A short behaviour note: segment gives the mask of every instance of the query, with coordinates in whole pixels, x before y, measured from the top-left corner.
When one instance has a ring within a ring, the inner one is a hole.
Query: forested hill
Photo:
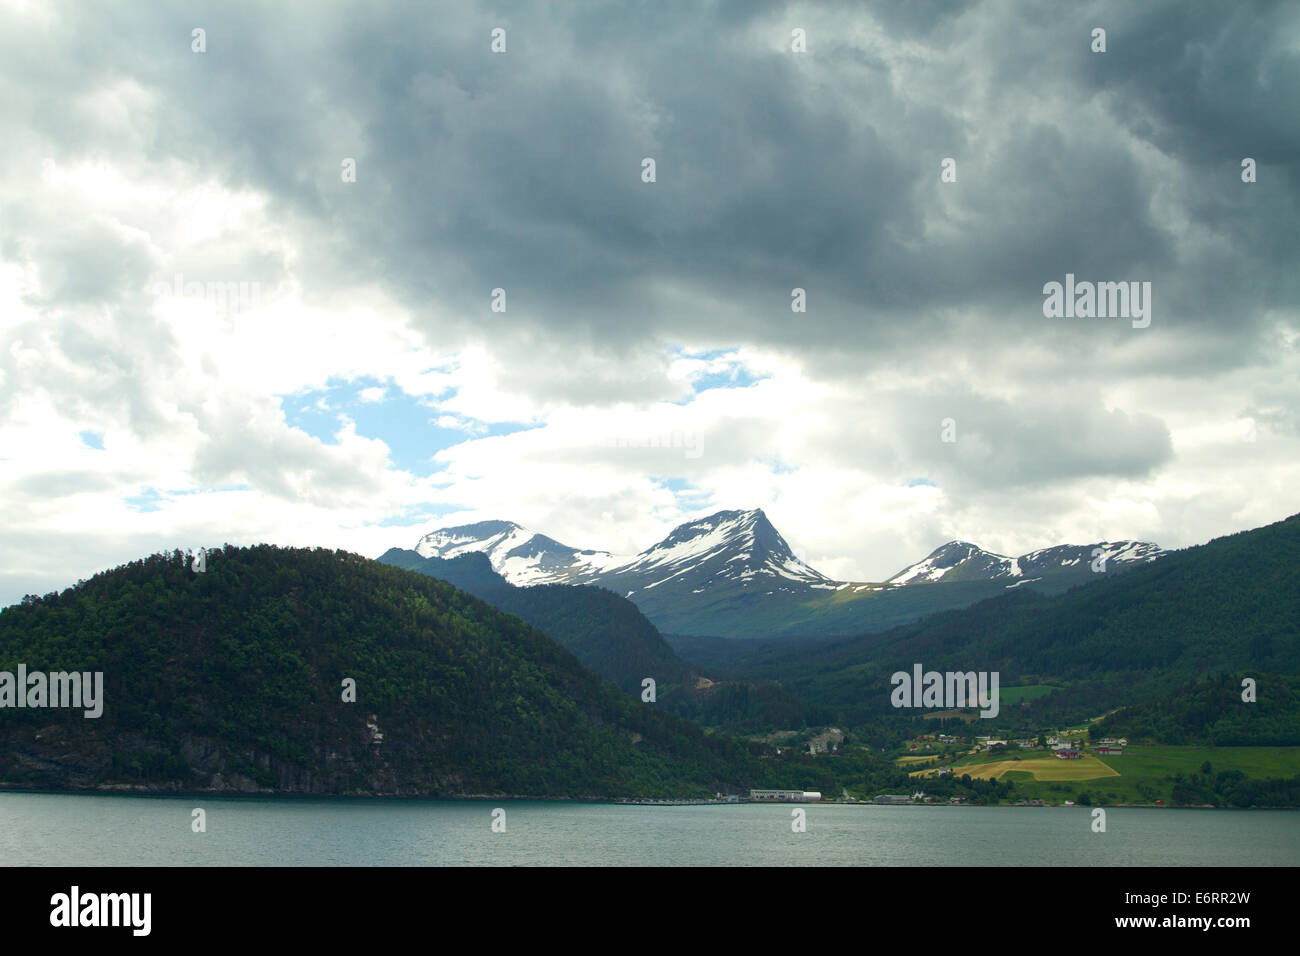
[[[194,573],[180,553],[156,555],[107,572],[60,593],[30,598],[0,612],[0,671],[103,671],[104,714],[96,720],[70,709],[0,709],[0,784],[47,788],[87,788],[136,784],[174,790],[272,789],[280,792],[432,795],[627,796],[707,794],[731,787],[761,786],[758,761],[742,743],[706,735],[695,725],[627,695],[582,667],[571,653],[531,626],[441,581],[344,552],[261,546],[210,551],[205,573]],[[355,680],[355,703],[343,702],[344,680]]]
[[[1124,737],[1139,743],[1191,744],[1217,746],[1300,746],[1300,675],[1275,675],[1253,669],[1252,674],[1217,675],[1207,680],[1193,682],[1166,697],[1116,711],[1094,726],[1094,737]],[[1255,683],[1249,690],[1254,700],[1247,704],[1243,698],[1246,677]]]
[[[889,674],[922,663],[927,670],[999,671],[1002,685],[1049,683],[1061,689],[1028,705],[1032,714],[1074,719],[1167,696],[1190,681],[1222,673],[1300,674],[1300,516],[1166,555],[1156,562],[1052,597],[1016,592],[963,610],[944,612],[888,632],[783,651],[772,647],[732,668],[732,677],[777,680],[807,704],[823,709],[825,720],[853,721],[888,712]]]
[[[644,677],[654,678],[660,700],[671,704],[681,691],[688,691],[696,678],[695,670],[683,662],[634,603],[601,587],[554,584],[515,588],[493,569],[486,554],[474,552],[447,559],[421,556],[414,551],[392,548],[377,560],[433,576],[484,599],[499,610],[517,615],[572,651],[584,665],[629,692],[640,694]]]

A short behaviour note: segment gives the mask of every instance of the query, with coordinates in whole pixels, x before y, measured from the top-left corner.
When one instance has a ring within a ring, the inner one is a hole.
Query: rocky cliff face
[[[428,792],[399,785],[397,776],[377,754],[363,762],[351,753],[321,747],[310,768],[253,748],[233,749],[218,739],[185,734],[173,741],[129,733],[99,733],[94,727],[75,733],[62,723],[35,728],[15,728],[0,735],[0,788],[161,792],[265,793],[273,792],[312,795],[339,795],[361,793],[395,794]],[[174,760],[177,754],[181,760],[176,778],[161,782],[129,782],[129,777],[158,771]]]

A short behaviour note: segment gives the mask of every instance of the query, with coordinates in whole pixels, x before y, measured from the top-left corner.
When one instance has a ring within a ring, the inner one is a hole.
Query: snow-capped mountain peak
[[[677,586],[690,582],[695,590],[710,587],[715,582],[737,582],[747,589],[752,581],[787,582],[826,587],[834,583],[798,558],[760,508],[746,511],[724,511],[678,525],[662,540],[631,558],[619,557],[605,551],[575,549],[511,521],[487,521],[433,531],[421,538],[415,549],[422,557],[452,558],[467,552],[484,552],[496,571],[516,586],[550,583],[601,584],[623,593],[652,588],[673,580]]]
[[[969,542],[953,540],[936,549],[921,561],[909,566],[888,579],[886,583],[900,585],[937,582],[956,572],[958,577],[981,575],[992,576],[1007,574],[1018,577],[1019,571],[1014,559],[986,551]]]
[[[632,601],[665,634],[736,638],[827,635],[840,636],[874,633],[939,611],[965,606],[990,597],[1022,591],[1052,594],[1100,581],[1157,560],[1167,553],[1153,544],[1135,541],[1054,546],[1013,557],[986,551],[970,541],[951,540],[882,583],[835,581],[824,576],[797,555],[760,509],[718,512],[679,524],[656,543],[635,555],[620,556],[606,551],[578,550],[511,521],[489,521],[433,531],[421,538],[416,550],[420,556],[451,558],[469,552],[484,552],[495,571],[514,585],[595,585]]]
[[[921,561],[909,566],[888,579],[887,584],[906,585],[941,581],[1008,580],[1010,587],[1028,577],[1037,580],[1044,574],[1059,573],[1066,569],[1090,570],[1095,559],[1121,564],[1155,560],[1165,552],[1156,545],[1138,541],[1104,542],[1088,545],[1061,545],[1028,553],[1017,557],[1009,557],[986,551],[968,542],[950,541],[933,552]]]
[[[548,583],[583,583],[611,561],[613,556],[607,552],[575,549],[510,521],[481,521],[473,524],[436,530],[422,537],[414,550],[423,557],[453,558],[464,553],[481,552],[487,555],[493,568],[513,585],[520,586]]]
[[[680,525],[662,540],[627,563],[607,570],[618,575],[659,575],[665,581],[686,571],[707,570],[711,578],[727,580],[745,580],[756,577],[779,578],[808,583],[821,583],[830,581],[797,557],[760,508],[746,511],[723,511]],[[660,581],[641,584],[651,588]]]
[[[1083,546],[1061,545],[1028,553],[1018,559],[1026,570],[1036,572],[1058,570],[1063,567],[1079,566],[1092,567],[1095,560],[1100,568],[1107,564],[1124,564],[1154,561],[1165,552],[1155,544],[1137,541],[1121,541],[1117,542],[1101,542]]]
[[[821,574],[797,556],[761,509],[722,511],[678,525],[657,543],[630,558],[592,549],[578,550],[511,521],[486,521],[433,531],[421,538],[415,549],[423,557],[453,558],[467,552],[484,552],[497,572],[515,586],[542,584],[596,584],[641,601],[652,592],[658,602],[720,600],[724,594],[801,595],[853,587],[853,593],[881,590],[881,585],[837,582]],[[1157,545],[1134,541],[1106,542],[1090,545],[1061,545],[1010,557],[985,550],[970,542],[953,539],[885,581],[883,589],[942,582],[982,582],[1010,587],[1044,581],[1087,580],[1093,571],[1157,560],[1164,552]]]
[[[473,524],[436,530],[422,537],[414,549],[423,557],[451,558],[463,553],[494,550],[505,544],[507,550],[522,537],[525,541],[532,533],[511,521],[484,521]]]

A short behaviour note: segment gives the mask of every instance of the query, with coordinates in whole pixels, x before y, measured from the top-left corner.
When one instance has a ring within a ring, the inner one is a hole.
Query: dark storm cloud
[[[1083,73],[1090,91],[1103,97],[1109,113],[1133,135],[1175,161],[1187,172],[1186,188],[1176,197],[1193,225],[1220,239],[1224,249],[1210,259],[1184,253],[1175,264],[1177,284],[1170,283],[1192,314],[1222,325],[1225,314],[1235,323],[1255,321],[1260,307],[1293,306],[1300,297],[1300,273],[1286,265],[1300,260],[1300,233],[1293,227],[1300,212],[1300,125],[1294,120],[1294,104],[1300,96],[1300,51],[1294,40],[1300,32],[1300,7],[1249,1],[1241,4],[1182,4],[1126,5],[1092,18],[1113,23],[1105,68],[1096,67]],[[1251,156],[1260,166],[1257,186],[1241,188],[1241,160]]]
[[[1297,23],[1296,9],[1275,5],[1098,5],[1065,12],[996,4],[944,9],[901,4],[826,7],[808,24],[810,53],[788,52],[793,17],[770,5],[543,5],[504,13],[409,4],[280,6],[225,4],[183,11],[61,9],[45,53],[76,66],[39,67],[42,50],[23,55],[47,97],[129,77],[162,99],[152,149],[271,196],[278,213],[314,237],[303,259],[317,292],[378,278],[419,315],[439,342],[483,337],[490,289],[506,287],[515,322],[545,330],[559,353],[681,338],[768,343],[800,351],[815,364],[822,352],[849,349],[874,362],[950,331],[942,310],[972,310],[988,319],[978,335],[1005,341],[1068,334],[1041,321],[1041,285],[1064,276],[1152,280],[1158,291],[1156,324],[1205,341],[1226,364],[1242,360],[1239,350],[1215,348],[1230,313],[1234,340],[1258,330],[1260,306],[1295,300],[1296,129],[1291,112],[1300,92],[1296,53],[1282,45]],[[1222,244],[1207,248],[1166,218],[1153,197],[1165,184],[1139,145],[1150,145],[1183,172],[1169,201]],[[1255,153],[1267,179],[1243,188],[1236,162]],[[835,25],[880,35],[875,47],[842,43]],[[46,132],[78,140],[52,110],[33,119]],[[792,317],[788,297],[794,285],[809,289],[809,314]],[[489,30],[499,24],[508,30],[508,53],[489,53]],[[1087,51],[1091,26],[1108,27],[1108,53]],[[939,184],[939,160],[958,158],[958,184]],[[208,53],[190,53],[189,30],[206,28]],[[358,159],[358,183],[339,181],[342,158]],[[656,158],[658,183],[640,182],[641,157]],[[450,326],[431,322],[444,309],[460,315]],[[905,66],[893,56],[899,43],[911,44]]]
[[[515,371],[508,384],[532,395],[581,404],[673,398],[664,376],[665,345],[754,343],[796,356],[812,378],[852,383],[865,371],[902,365],[946,375],[960,355],[981,357],[966,406],[986,414],[963,452],[964,481],[1147,474],[1171,456],[1168,429],[1149,414],[1105,411],[1097,391],[1136,374],[1198,375],[1261,361],[1276,332],[1265,311],[1297,301],[1297,135],[1292,106],[1300,97],[1293,5],[1167,5],[841,4],[788,11],[776,4],[549,4],[509,10],[401,3],[336,5],[305,3],[109,9],[54,4],[46,28],[0,39],[6,81],[17,94],[3,114],[35,135],[13,147],[28,172],[49,153],[121,155],[126,165],[175,163],[200,177],[267,196],[270,216],[294,235],[306,300],[321,304],[357,285],[375,284],[405,305],[430,344],[443,349],[480,341]],[[4,248],[14,261],[40,260],[52,310],[91,301],[126,304],[152,263],[143,248],[89,226]],[[1155,296],[1152,328],[1043,318],[1041,287],[1072,272],[1082,280],[1151,280]],[[1031,346],[1087,384],[1077,402],[1046,395],[1034,409],[977,394]],[[122,122],[97,114],[96,91],[138,85],[152,104]],[[272,284],[289,268],[281,257],[254,253],[244,264],[216,268]],[[200,470],[223,476],[235,467],[225,437],[200,454]],[[910,454],[929,461],[936,408],[925,407]],[[1247,154],[1260,161],[1260,183],[1242,185],[1238,162]],[[790,28],[807,28],[809,53],[790,53]],[[489,30],[507,28],[508,53],[489,53]],[[1108,52],[1088,51],[1091,27],[1108,29]],[[958,183],[939,183],[940,160],[957,158]],[[807,289],[808,313],[790,312],[790,288]],[[508,313],[488,311],[493,288],[507,289]],[[657,183],[640,181],[643,156],[657,160]],[[190,52],[192,28],[206,29],[207,53]],[[339,180],[344,157],[357,159],[357,183]],[[310,473],[315,448],[294,449]],[[124,388],[133,376],[116,356]],[[129,399],[147,420],[147,400]]]

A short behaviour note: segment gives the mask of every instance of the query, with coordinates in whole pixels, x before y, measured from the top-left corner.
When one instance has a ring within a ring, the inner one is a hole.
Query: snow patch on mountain
[[[486,553],[494,570],[514,586],[556,583],[584,583],[617,558],[609,552],[575,549],[510,521],[485,521],[469,525],[436,530],[422,537],[414,550],[423,557],[453,558],[461,554],[476,552]]]
[[[485,552],[493,568],[514,586],[558,583],[603,585],[629,596],[668,584],[664,590],[673,595],[699,594],[708,589],[730,585],[746,590],[759,586],[793,594],[851,588],[850,594],[949,581],[1007,581],[1007,588],[1040,581],[1044,575],[1077,574],[1099,557],[1114,564],[1155,561],[1165,552],[1153,544],[1135,541],[1105,542],[1093,545],[1061,545],[1011,557],[986,551],[969,542],[952,540],[880,584],[836,581],[819,573],[796,554],[761,510],[723,511],[681,524],[660,541],[636,555],[618,555],[602,550],[576,549],[510,521],[489,521],[433,531],[423,536],[414,549],[423,557],[453,558],[469,552]]]
[[[1156,545],[1137,541],[1105,542],[1089,545],[1061,545],[1035,551],[1016,557],[1009,557],[986,551],[968,542],[951,541],[937,549],[921,561],[904,569],[888,579],[886,583],[900,585],[935,582],[947,578],[951,580],[996,580],[1004,578],[1022,579],[1026,583],[1043,579],[1041,572],[1053,571],[1082,564],[1090,566],[1098,558],[1118,564],[1155,560],[1165,552]],[[1037,577],[1023,578],[1028,573],[1038,573]]]

